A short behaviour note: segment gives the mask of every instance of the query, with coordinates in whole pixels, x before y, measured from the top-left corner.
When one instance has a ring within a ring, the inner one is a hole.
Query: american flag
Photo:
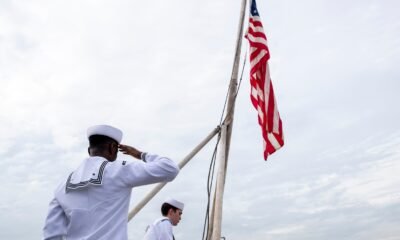
[[[250,45],[250,73],[251,95],[251,99],[253,106],[258,110],[258,121],[262,129],[262,133],[264,141],[264,159],[267,160],[268,156],[273,153],[284,145],[284,140],[282,126],[282,122],[277,107],[276,101],[270,76],[268,61],[270,57],[270,53],[267,44],[267,40],[256,5],[255,0],[251,0],[251,5],[248,31],[246,35]]]

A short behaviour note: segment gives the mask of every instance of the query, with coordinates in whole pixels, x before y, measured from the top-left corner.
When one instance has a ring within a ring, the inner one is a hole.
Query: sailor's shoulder
[[[109,162],[109,164],[107,164],[107,168],[106,171],[110,173],[114,172],[116,173],[122,171],[130,171],[134,170],[136,171],[141,168],[134,167],[138,164],[143,164],[143,163],[139,161],[125,160],[116,160],[112,162]]]
[[[171,223],[169,219],[170,218],[164,217],[160,218],[159,218],[155,220],[154,225],[164,226],[168,226],[172,224]]]
[[[122,168],[130,166],[130,165],[139,163],[139,161],[125,160],[118,160],[118,159],[112,162],[109,162],[110,167],[115,168]]]

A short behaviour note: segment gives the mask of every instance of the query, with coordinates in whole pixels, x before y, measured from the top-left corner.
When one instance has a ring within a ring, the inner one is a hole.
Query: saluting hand
[[[141,156],[142,152],[141,152],[135,148],[127,145],[119,144],[118,148],[120,149],[118,150],[124,154],[126,154],[138,159],[141,159]]]

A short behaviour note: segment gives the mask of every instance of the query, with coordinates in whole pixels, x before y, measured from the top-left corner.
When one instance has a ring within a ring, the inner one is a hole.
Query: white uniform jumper
[[[154,223],[149,226],[143,239],[144,240],[175,240],[173,233],[172,227],[171,223],[167,217],[162,217],[164,218],[157,219]]]
[[[152,183],[170,181],[174,179],[179,171],[179,167],[171,160],[167,158],[154,155],[146,154],[145,159],[146,163],[139,161],[130,162],[120,161],[109,162],[105,158],[99,157],[90,157],[84,160],[80,166],[56,189],[54,197],[50,203],[49,211],[44,228],[44,240],[61,240],[66,238],[68,240],[127,240],[127,226],[129,206],[131,191],[133,187]]]

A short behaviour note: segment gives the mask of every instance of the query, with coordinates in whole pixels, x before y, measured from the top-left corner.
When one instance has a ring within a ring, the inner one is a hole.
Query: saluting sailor
[[[164,217],[157,219],[154,223],[149,226],[147,230],[143,240],[175,240],[173,233],[172,226],[176,226],[180,222],[182,213],[184,207],[183,203],[169,197],[161,206],[161,212]]]
[[[178,174],[179,168],[174,162],[168,158],[142,152],[132,147],[120,144],[122,137],[122,131],[109,125],[97,125],[87,129],[87,134],[89,141],[88,158],[84,159],[78,168],[74,171],[57,187],[54,197],[50,203],[48,213],[43,231],[45,240],[127,240],[127,231],[128,211],[132,187],[159,182],[172,181]],[[126,154],[144,161],[116,161],[118,150]]]

